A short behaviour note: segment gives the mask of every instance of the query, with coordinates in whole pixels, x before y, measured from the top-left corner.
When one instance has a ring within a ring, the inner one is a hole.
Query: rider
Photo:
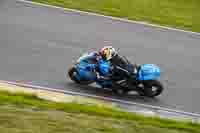
[[[98,59],[102,59],[102,60],[110,63],[111,65],[110,72],[112,72],[121,76],[127,74],[122,71],[117,70],[112,68],[118,66],[123,69],[132,71],[133,72],[132,75],[134,79],[136,75],[136,67],[130,64],[121,56],[118,53],[112,46],[105,46],[98,51],[94,51],[90,53],[84,61],[90,64],[87,65],[89,69],[97,68],[96,67],[94,64],[91,64],[88,62],[97,62]],[[97,77],[98,79],[102,79],[102,78],[106,79],[110,79],[112,76],[113,78],[112,74],[108,73],[109,74],[101,76],[98,70],[96,71]]]
[[[118,66],[122,68],[122,69],[129,70],[133,72],[133,78],[136,78],[136,67],[134,65],[128,64],[130,63],[126,61],[128,60],[125,60],[122,56],[121,57],[118,53],[112,46],[104,46],[104,47],[100,49],[99,54],[101,56],[104,61],[108,61],[112,64],[110,65],[116,67],[114,66]],[[119,70],[116,70],[116,72],[114,68],[113,70],[110,71],[115,71],[113,72],[122,75],[126,74],[122,72],[124,71],[122,71],[119,72]]]
[[[104,47],[100,49],[99,54],[102,58],[102,59],[106,61],[110,61],[112,65],[123,67],[127,66],[128,64],[126,60],[118,54],[118,52],[111,46],[104,46]]]

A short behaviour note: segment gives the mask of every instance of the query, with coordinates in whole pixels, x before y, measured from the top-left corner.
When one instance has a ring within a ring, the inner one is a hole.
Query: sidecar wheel
[[[154,80],[150,80],[152,81],[148,81],[144,83],[144,86],[143,95],[149,97],[155,97],[161,94],[164,88],[162,84],[161,85],[160,81]]]

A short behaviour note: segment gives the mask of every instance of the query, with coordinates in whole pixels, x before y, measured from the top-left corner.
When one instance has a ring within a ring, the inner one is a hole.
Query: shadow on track
[[[67,88],[69,87],[75,89],[72,91],[86,93],[88,94],[101,96],[106,97],[122,100],[124,100],[134,102],[139,102],[148,104],[153,103],[153,104],[160,103],[160,102],[159,98],[150,98],[141,96],[136,93],[132,94],[133,93],[129,94],[123,94],[123,95],[111,93],[113,92],[109,89],[105,89],[92,85],[94,84],[90,85],[82,85],[76,84],[72,82],[65,82],[66,89]]]

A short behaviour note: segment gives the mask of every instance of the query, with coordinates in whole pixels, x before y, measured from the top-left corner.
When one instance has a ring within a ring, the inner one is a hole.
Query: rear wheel
[[[73,81],[78,84],[87,85],[93,83],[93,81],[83,80],[78,80],[76,77],[78,74],[77,70],[73,67],[71,67],[68,71],[68,75],[72,81]]]
[[[144,93],[140,93],[141,95],[149,97],[153,97],[157,96],[161,94],[164,88],[162,84],[161,85],[160,81],[154,80],[150,80],[152,81],[145,81],[144,83],[144,87],[142,92]]]

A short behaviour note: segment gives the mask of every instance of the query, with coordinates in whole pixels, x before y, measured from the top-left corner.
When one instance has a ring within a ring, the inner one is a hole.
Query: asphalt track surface
[[[164,107],[192,112],[200,113],[200,59],[200,36],[193,34],[169,30],[136,24],[127,23],[113,20],[106,18],[77,13],[50,8],[27,4],[13,0],[0,0],[0,80],[22,81],[33,84],[61,89],[72,90],[78,92],[85,92],[91,94],[107,96],[120,99]],[[93,86],[87,87],[83,87],[73,84],[66,76],[67,69],[71,66],[73,60],[77,58],[82,53],[92,49],[96,49],[109,44],[120,49],[121,53],[126,56],[133,62],[140,63],[155,63],[161,67],[162,74],[161,79],[165,87],[164,93],[155,99],[144,98],[136,95],[123,96],[125,97],[113,95],[109,92]]]

